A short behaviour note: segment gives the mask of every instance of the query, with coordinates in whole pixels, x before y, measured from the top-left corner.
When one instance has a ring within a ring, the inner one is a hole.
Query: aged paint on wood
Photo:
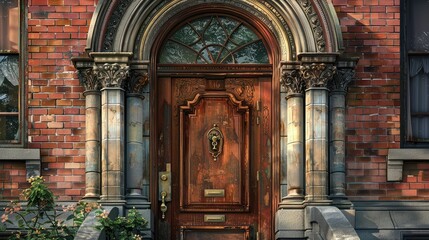
[[[158,210],[157,216],[159,239],[208,239],[212,238],[233,239],[253,239],[257,233],[264,239],[271,239],[272,230],[271,163],[271,78],[254,76],[240,77],[222,77],[214,79],[184,76],[186,77],[159,77],[157,81],[157,108],[156,131],[158,142],[156,168],[158,172],[166,170],[167,165],[171,164],[172,189],[171,202],[166,203],[168,209],[164,220],[160,218],[159,201],[155,205]],[[216,216],[219,221],[209,220]]]

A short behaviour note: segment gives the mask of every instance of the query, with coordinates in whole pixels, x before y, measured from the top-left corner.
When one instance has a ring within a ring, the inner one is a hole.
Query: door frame
[[[280,64],[280,47],[277,39],[268,27],[254,15],[242,9],[234,9],[218,4],[209,8],[206,3],[181,12],[184,14],[179,14],[180,18],[172,19],[162,26],[152,48],[149,68],[150,80],[150,100],[151,104],[150,111],[150,128],[150,179],[150,198],[152,205],[152,211],[154,223],[153,229],[156,234],[157,228],[157,216],[159,216],[158,185],[158,178],[157,155],[158,148],[157,129],[156,122],[157,98],[156,94],[158,91],[157,86],[158,70],[157,57],[164,41],[170,32],[185,19],[206,14],[218,14],[229,15],[240,19],[246,22],[254,28],[255,32],[259,33],[266,47],[269,57],[272,70],[271,74],[271,127],[271,143],[272,145],[270,154],[271,158],[270,174],[271,186],[271,211],[271,233],[274,238],[275,218],[275,214],[278,209],[278,205],[280,201],[280,77],[281,73]]]

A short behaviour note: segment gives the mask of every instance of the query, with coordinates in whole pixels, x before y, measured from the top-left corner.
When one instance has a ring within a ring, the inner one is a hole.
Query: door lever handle
[[[165,212],[167,211],[167,207],[165,203],[165,199],[167,195],[168,194],[164,191],[162,191],[161,194],[161,202],[160,209],[162,213],[162,219],[165,219]]]

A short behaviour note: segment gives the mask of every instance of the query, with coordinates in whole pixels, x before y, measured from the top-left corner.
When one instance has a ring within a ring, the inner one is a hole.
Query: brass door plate
[[[221,222],[225,222],[226,220],[226,219],[225,215],[215,215],[211,214],[209,215],[204,215],[204,222],[217,222],[217,223]]]
[[[225,197],[225,193],[224,189],[205,189],[204,192],[204,197]]]
[[[171,201],[171,172],[167,171],[163,171],[165,172],[159,172],[158,182],[159,192],[159,198],[160,202],[162,200],[162,196],[161,193],[165,191],[166,195],[164,199],[165,202],[167,202]]]

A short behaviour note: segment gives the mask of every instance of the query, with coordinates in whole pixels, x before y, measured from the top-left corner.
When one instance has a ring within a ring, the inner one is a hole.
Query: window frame
[[[409,72],[409,68],[410,60],[409,56],[420,56],[424,55],[429,57],[429,52],[419,52],[408,50],[409,44],[407,39],[408,35],[408,29],[407,25],[412,23],[408,23],[408,19],[409,15],[408,10],[409,2],[412,2],[412,0],[404,0],[400,2],[400,15],[401,13],[400,22],[400,79],[401,85],[400,83],[401,91],[400,90],[401,103],[400,105],[401,109],[400,132],[401,140],[400,142],[401,148],[429,148],[429,142],[410,141],[407,139],[408,125],[408,90],[409,92],[408,86],[410,81]]]
[[[26,146],[27,142],[25,137],[27,134],[27,121],[26,121],[28,112],[25,108],[25,94],[27,90],[27,87],[25,83],[26,76],[27,62],[27,32],[26,28],[28,20],[27,17],[28,10],[27,5],[27,0],[18,0],[19,12],[20,23],[19,28],[19,38],[18,40],[19,44],[17,53],[6,53],[8,52],[1,53],[0,51],[0,55],[18,55],[18,74],[19,78],[18,101],[18,116],[19,138],[16,142],[14,141],[7,142],[7,140],[0,142],[0,148],[22,148]]]

